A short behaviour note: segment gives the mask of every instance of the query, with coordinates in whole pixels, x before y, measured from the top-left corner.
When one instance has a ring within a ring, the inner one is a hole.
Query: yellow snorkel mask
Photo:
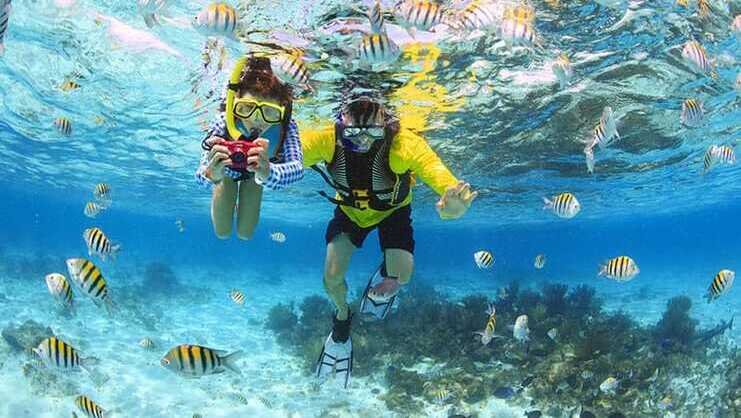
[[[254,113],[259,111],[264,121],[270,124],[276,124],[283,121],[286,111],[285,107],[273,103],[257,101],[253,99],[243,98],[245,99],[236,98],[239,86],[244,69],[250,57],[244,57],[237,61],[230,77],[226,98],[225,119],[228,132],[232,139],[237,140],[247,136],[254,136],[254,133],[245,133],[245,129],[239,129],[242,123],[239,119],[246,119],[252,116]]]

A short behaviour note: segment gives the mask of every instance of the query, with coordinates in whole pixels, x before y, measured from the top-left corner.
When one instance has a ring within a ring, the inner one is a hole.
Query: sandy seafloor
[[[385,391],[381,372],[377,378],[355,379],[347,392],[330,382],[322,386],[304,370],[300,361],[278,345],[262,324],[270,308],[277,302],[301,301],[305,296],[324,293],[315,265],[302,271],[300,266],[291,273],[297,280],[270,281],[263,275],[249,273],[227,274],[203,267],[175,266],[179,279],[203,289],[187,297],[174,295],[139,301],[118,301],[128,304],[141,304],[140,311],[155,313],[158,317],[157,332],[147,331],[142,324],[130,321],[125,317],[109,317],[89,301],[77,295],[78,311],[74,318],[59,316],[41,277],[24,279],[0,278],[0,292],[8,299],[0,305],[0,327],[33,319],[52,328],[58,335],[77,348],[83,356],[94,356],[101,360],[96,370],[110,378],[103,386],[96,387],[86,372],[67,375],[84,392],[106,409],[115,409],[119,417],[192,417],[195,412],[207,417],[315,417],[319,416],[368,417],[401,416],[388,411],[377,395]],[[700,327],[713,326],[741,308],[741,298],[726,298],[709,306],[702,299],[707,284],[699,281],[671,279],[663,282],[655,277],[648,287],[637,280],[621,284],[589,278],[582,281],[597,287],[609,310],[623,310],[647,324],[656,322],[665,308],[667,298],[685,293],[693,298],[692,315],[701,320]],[[0,341],[0,417],[69,417],[74,409],[74,396],[35,396],[21,370],[23,356],[8,358],[5,343]],[[195,343],[229,351],[240,349],[248,352],[238,364],[243,372],[241,377],[231,373],[194,379],[182,378],[160,367],[159,360],[170,347],[183,343]],[[455,299],[471,293],[495,294],[505,283],[501,280],[484,281],[458,274],[457,279],[434,284],[436,289]],[[524,409],[492,397],[470,409],[483,417],[523,417]],[[113,299],[120,284],[114,280],[131,267],[124,262],[100,264],[109,279]],[[247,294],[248,306],[240,307],[228,300],[227,293],[234,286]],[[429,404],[425,416],[447,417],[449,407]],[[159,344],[154,351],[144,351],[137,342],[146,335]],[[362,277],[351,277],[348,284],[351,291],[361,286]],[[740,327],[722,337],[741,341]],[[523,282],[523,286],[539,286],[538,278]],[[235,399],[234,393],[242,394],[247,403]],[[328,317],[327,332],[332,326]]]

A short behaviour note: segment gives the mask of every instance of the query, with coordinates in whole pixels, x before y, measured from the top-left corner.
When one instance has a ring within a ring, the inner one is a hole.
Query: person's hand
[[[477,192],[471,190],[470,184],[460,181],[456,186],[452,186],[447,189],[444,194],[436,204],[436,208],[441,219],[456,219],[461,217],[468,209],[474,199],[478,196]]]
[[[247,161],[247,170],[254,173],[262,179],[268,178],[270,171],[270,164],[268,156],[269,140],[263,138],[259,138],[254,140],[254,144],[259,145],[256,147],[250,148],[247,153],[248,156]]]
[[[208,177],[212,182],[217,183],[224,179],[224,168],[232,164],[228,148],[224,145],[217,144],[221,141],[226,140],[218,136],[213,136],[206,140],[206,145],[211,147],[208,154],[208,163],[206,171]]]
[[[372,299],[377,302],[388,301],[392,297],[398,293],[400,289],[400,284],[397,279],[391,278],[385,278],[385,279],[372,288],[368,292],[368,296]]]

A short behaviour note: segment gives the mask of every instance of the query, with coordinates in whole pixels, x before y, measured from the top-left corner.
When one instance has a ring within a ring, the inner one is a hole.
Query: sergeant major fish
[[[489,251],[485,250],[481,250],[474,253],[474,259],[475,263],[479,269],[487,269],[491,267],[494,262],[494,258],[493,254]]]
[[[372,33],[376,33],[379,34],[385,32],[383,11],[380,0],[375,0],[373,6],[368,9],[368,17],[370,24]]]
[[[63,274],[56,273],[52,273],[45,276],[45,281],[50,294],[52,295],[58,304],[64,308],[72,308],[74,304],[74,295],[70,285]]]
[[[715,164],[735,164],[736,159],[734,149],[727,145],[711,145],[706,151],[704,158],[704,167],[703,174],[710,170]]]
[[[83,237],[88,249],[88,255],[92,256],[93,254],[98,255],[101,259],[105,261],[106,257],[109,256],[115,259],[116,254],[120,251],[120,245],[112,243],[103,232],[100,228],[96,227],[84,229]]]
[[[565,53],[562,53],[552,64],[551,68],[559,83],[561,89],[565,88],[569,85],[570,81],[573,76],[574,72],[573,67],[568,57]]]
[[[606,394],[615,394],[616,391],[619,385],[619,380],[611,376],[610,376],[601,383],[599,387],[600,391]]]
[[[66,260],[67,268],[73,283],[95,303],[99,307],[103,305],[109,310],[113,307],[106,282],[99,268],[89,260],[78,258],[71,258]]]
[[[410,35],[414,38],[417,30],[427,31],[438,24],[442,23],[444,16],[444,10],[442,6],[431,1],[425,0],[401,0],[394,6],[394,13],[398,22],[409,31]]]
[[[105,183],[99,183],[94,186],[93,192],[94,198],[102,202],[109,202],[111,199],[111,188],[109,184]]]
[[[282,232],[277,231],[270,234],[270,236],[271,240],[278,243],[284,243],[286,240],[286,235]]]
[[[311,91],[312,89],[309,83],[310,78],[308,69],[302,58],[301,54],[297,53],[279,53],[270,57],[271,68],[274,74],[284,83],[303,88],[307,90]]]
[[[704,118],[704,114],[703,103],[695,99],[686,99],[682,104],[682,109],[680,117],[680,122],[685,125],[689,127],[699,127],[702,123]]]
[[[167,369],[175,373],[185,377],[200,377],[206,375],[224,373],[227,369],[241,375],[241,373],[234,363],[237,360],[242,356],[242,351],[237,351],[227,355],[225,351],[217,350],[197,345],[182,344],[172,348],[161,360],[161,365]]]
[[[576,198],[572,193],[566,192],[549,198],[543,196],[544,204],[543,210],[549,209],[556,215],[561,218],[568,219],[572,218],[580,212],[580,204]]]
[[[235,289],[233,289],[229,292],[229,296],[235,304],[242,306],[245,302],[245,296],[243,292],[239,290]]]
[[[96,364],[98,359],[90,358],[81,358],[77,350],[67,343],[56,337],[52,336],[45,339],[33,350],[40,358],[45,366],[66,371],[78,371],[81,369],[91,372],[88,367]]]
[[[360,67],[373,70],[381,69],[397,61],[401,54],[401,50],[397,44],[385,33],[364,35],[360,43],[357,53],[357,57]]]
[[[629,281],[639,274],[640,270],[634,260],[627,256],[619,256],[606,261],[606,262],[601,265],[598,275],[601,276],[605,276],[611,279],[621,282]]]
[[[68,118],[64,117],[60,117],[54,120],[54,126],[62,135],[66,136],[70,136],[72,133],[72,123]]]
[[[713,301],[725,294],[730,290],[734,282],[735,276],[735,272],[727,269],[723,269],[716,274],[709,287],[705,297],[708,303]]]
[[[193,19],[193,27],[200,33],[205,36],[221,36],[234,37],[238,21],[238,15],[236,10],[231,6],[225,3],[213,3],[203,8]]]
[[[708,75],[713,79],[717,79],[718,75],[714,68],[714,64],[709,60],[705,48],[697,40],[690,40],[684,44],[681,54],[687,64],[695,71]]]
[[[4,38],[7,31],[8,27],[9,18],[11,10],[11,0],[0,0],[0,57],[4,54],[5,49],[4,42]]]
[[[536,269],[540,269],[544,268],[546,261],[546,256],[543,254],[538,254],[535,258],[534,262],[534,266]]]
[[[487,322],[484,330],[475,332],[475,334],[481,336],[481,341],[483,345],[487,345],[495,337],[496,317],[496,310],[494,305],[490,304],[486,312],[488,316]]]
[[[86,217],[92,218],[96,218],[104,209],[102,206],[95,202],[88,202],[85,206],[83,212]]]
[[[84,395],[79,395],[75,400],[75,404],[82,413],[89,418],[106,418],[111,415],[88,397]]]

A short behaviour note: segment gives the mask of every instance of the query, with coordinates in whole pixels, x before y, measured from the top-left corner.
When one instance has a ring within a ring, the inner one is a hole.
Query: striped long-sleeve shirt
[[[304,173],[303,164],[303,157],[298,128],[295,121],[291,119],[286,137],[276,159],[271,159],[268,177],[263,179],[255,175],[256,182],[272,190],[277,190],[285,187],[303,178]],[[208,151],[203,151],[199,166],[195,174],[195,178],[200,185],[210,188],[213,184],[205,174],[208,164]],[[224,113],[222,112],[211,124],[207,137],[216,136],[224,138],[228,137]],[[227,167],[224,174],[233,179],[239,178],[242,174]]]

